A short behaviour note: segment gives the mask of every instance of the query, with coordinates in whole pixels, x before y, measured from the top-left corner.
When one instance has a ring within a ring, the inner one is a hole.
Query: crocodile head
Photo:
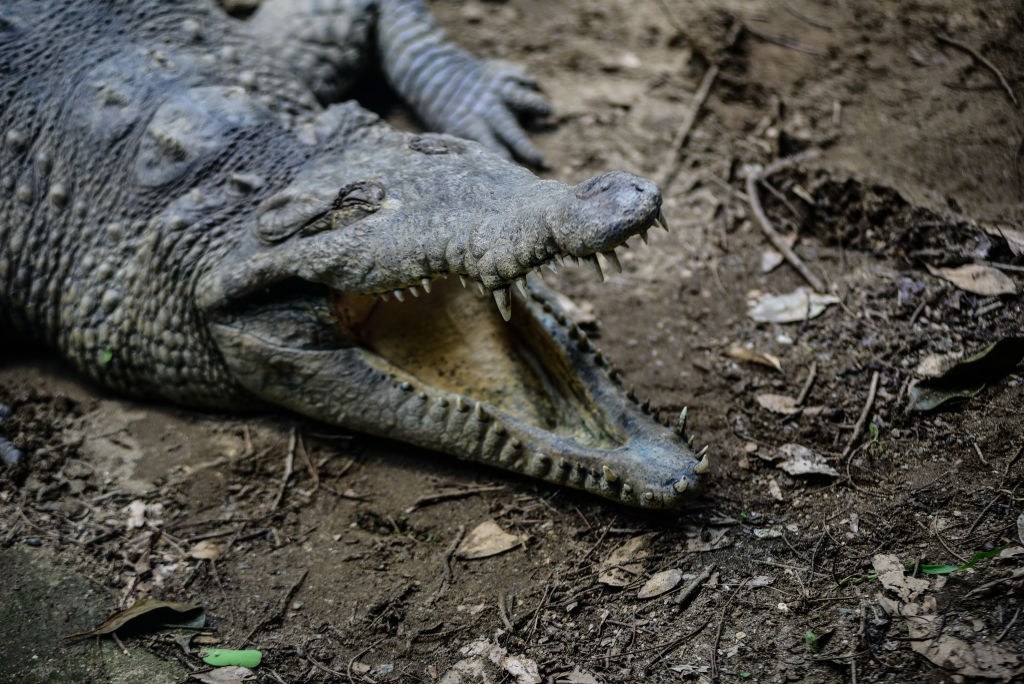
[[[238,382],[257,397],[329,423],[392,438],[584,490],[637,507],[679,507],[696,488],[708,456],[693,454],[680,427],[664,427],[622,387],[618,374],[566,312],[565,300],[544,286],[536,270],[566,258],[583,260],[600,272],[597,254],[617,268],[616,249],[661,220],[661,194],[651,182],[622,172],[606,173],[575,186],[542,179],[471,142],[438,135],[416,136],[371,126],[368,134],[348,135],[345,146],[318,154],[285,187],[260,204],[245,238],[200,277],[196,291],[218,349]]]

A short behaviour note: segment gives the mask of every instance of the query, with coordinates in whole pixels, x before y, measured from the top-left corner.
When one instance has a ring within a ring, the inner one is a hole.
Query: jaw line
[[[683,439],[651,418],[622,388],[615,373],[581,330],[569,320],[553,293],[533,278],[526,297],[516,293],[516,313],[511,325],[530,325],[542,333],[578,382],[590,420],[600,421],[603,438],[580,441],[563,424],[551,430],[496,403],[431,385],[371,350],[357,346],[325,349],[297,348],[251,329],[214,319],[210,329],[238,382],[261,399],[335,425],[403,441],[587,491],[629,505],[650,508],[680,507],[698,487],[702,467]],[[479,302],[494,317],[498,316],[490,302]],[[677,492],[681,482],[686,492]]]

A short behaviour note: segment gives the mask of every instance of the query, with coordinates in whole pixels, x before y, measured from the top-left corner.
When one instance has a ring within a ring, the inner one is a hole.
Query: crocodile
[[[539,268],[575,260],[596,270],[619,267],[616,251],[664,220],[659,189],[647,179],[615,170],[574,185],[541,178],[524,165],[544,162],[519,121],[550,110],[535,81],[517,66],[478,59],[453,44],[420,0],[268,0],[243,21],[202,0],[7,0],[0,9],[0,332],[53,349],[93,382],[126,395],[218,410],[249,411],[280,407],[330,424],[481,462],[643,508],[678,508],[697,490],[708,465],[707,448],[695,452],[684,421],[661,422],[623,386],[621,375],[568,313],[565,299],[544,284]],[[399,132],[344,95],[371,61],[432,133]]]

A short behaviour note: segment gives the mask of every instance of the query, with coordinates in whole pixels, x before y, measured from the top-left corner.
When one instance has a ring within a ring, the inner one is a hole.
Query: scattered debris
[[[624,587],[636,580],[644,571],[645,562],[651,554],[651,544],[657,533],[646,533],[632,538],[612,551],[606,559],[600,564],[598,581],[603,584],[615,587]]]
[[[772,368],[782,373],[782,367],[779,358],[768,353],[760,352],[738,345],[733,344],[726,350],[725,355],[737,361],[753,363]]]
[[[496,683],[504,679],[506,675],[511,675],[516,684],[539,684],[543,681],[539,674],[539,668],[536,662],[523,656],[510,656],[505,648],[483,640],[479,640],[461,648],[458,652],[464,657],[441,677],[438,684],[485,684]]]
[[[993,267],[977,264],[966,264],[962,266],[950,268],[935,267],[929,264],[925,264],[926,268],[932,275],[945,279],[964,291],[985,296],[1012,295],[1018,293],[1014,281],[999,270]]]
[[[459,546],[456,555],[461,558],[468,560],[481,559],[497,555],[508,551],[522,544],[526,538],[505,532],[494,520],[487,520],[470,531]]]
[[[143,599],[136,602],[131,606],[110,616],[94,629],[69,634],[64,638],[73,639],[111,634],[126,627],[135,632],[148,632],[168,628],[186,627],[199,629],[205,625],[206,616],[203,608],[197,605],[151,599]]]
[[[822,455],[804,446],[793,443],[781,445],[778,450],[778,461],[775,466],[793,477],[812,477],[817,476],[831,478],[836,478],[840,473],[827,463]]]
[[[657,573],[650,578],[641,588],[637,595],[637,599],[651,599],[662,595],[672,590],[679,584],[682,579],[683,574],[681,570],[677,569],[669,569]]]
[[[1006,337],[986,347],[979,352],[951,366],[939,376],[926,378],[912,384],[908,391],[908,411],[931,411],[952,400],[970,398],[978,394],[987,384],[998,381],[1016,368],[1024,357],[1024,337]]]
[[[748,298],[748,317],[757,322],[768,323],[788,323],[801,322],[818,317],[831,305],[837,304],[841,301],[837,296],[820,294],[802,287],[786,294],[776,295],[764,293],[753,293]]]
[[[217,560],[221,554],[220,547],[210,540],[202,540],[195,544],[188,552],[189,557],[195,560]]]

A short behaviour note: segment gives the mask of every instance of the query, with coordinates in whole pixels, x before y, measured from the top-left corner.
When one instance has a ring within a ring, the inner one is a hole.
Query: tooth
[[[673,487],[676,492],[680,494],[684,493],[687,489],[689,485],[689,481],[685,475],[681,478],[675,483]]]
[[[585,260],[588,264],[591,269],[597,277],[599,281],[604,281],[604,276],[597,258],[596,255],[591,255],[585,258]]]
[[[708,470],[710,465],[708,452],[709,450],[709,445],[705,445],[697,454],[700,459],[698,465],[694,468],[694,472],[699,475],[705,474]]]
[[[545,265],[552,273],[557,274],[558,270],[555,264],[551,262],[547,262]],[[538,275],[540,273],[539,269],[538,271]]]
[[[481,282],[476,282],[477,287],[479,292],[479,294],[484,295],[486,294],[486,290]]]
[[[509,321],[511,316],[511,302],[509,289],[505,287],[496,289],[492,292],[493,298],[502,317],[505,321]]]
[[[632,489],[632,488],[628,483],[624,483],[622,487],[621,492],[623,495],[627,495],[631,493]]]
[[[476,402],[474,408],[474,414],[478,421],[485,421],[488,419],[488,415],[482,406],[480,402]]]
[[[381,301],[385,302],[389,301],[389,296],[385,293],[379,293],[379,297]]]
[[[414,286],[412,286],[408,288],[413,297],[417,298],[419,297],[419,293],[418,289]]]
[[[677,434],[681,436],[685,435],[686,422],[687,422],[688,407],[684,406],[681,411],[677,420],[676,429]]]
[[[571,258],[573,262],[576,267],[579,267],[579,259],[576,255],[571,255]]]
[[[529,295],[525,278],[518,278],[514,281],[517,287],[524,297],[528,297]]]
[[[459,396],[456,401],[456,407],[459,412],[465,412],[469,410],[469,405],[464,398]]]
[[[665,216],[663,211],[660,208],[655,220],[666,232],[669,232],[669,227]]]
[[[400,302],[404,302],[404,294],[401,289],[397,289],[393,291],[394,298]]]
[[[654,496],[653,492],[649,491],[644,491],[642,494],[643,499],[648,502],[653,501],[654,497]]]
[[[614,250],[610,250],[602,253],[607,261],[616,272],[620,273],[623,271],[622,266]]]
[[[555,258],[556,258],[560,266],[565,267],[566,263],[565,256],[561,254],[557,254]]]
[[[422,278],[421,281],[421,285],[425,293],[429,294],[431,291],[431,281],[427,278]]]
[[[464,276],[460,274],[459,275],[459,280],[463,288],[467,287],[467,282]]]
[[[616,472],[606,465],[602,465],[602,470],[605,480],[609,483],[613,483],[618,482],[619,478]]]
[[[641,238],[645,245],[648,244],[648,229],[644,228],[639,234]]]

